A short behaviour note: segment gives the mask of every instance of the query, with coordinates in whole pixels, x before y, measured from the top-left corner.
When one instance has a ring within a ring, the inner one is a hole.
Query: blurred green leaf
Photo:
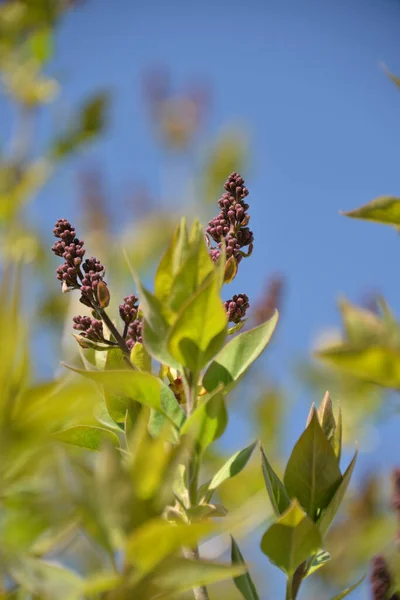
[[[285,487],[271,466],[261,446],[260,447],[262,464],[262,468],[264,479],[269,497],[273,508],[276,515],[279,516],[287,510],[291,502]]]
[[[244,574],[234,578],[235,585],[242,595],[245,600],[260,600],[255,587],[250,575],[248,571]],[[233,537],[231,535],[231,559],[233,565],[237,564],[242,565],[247,567],[243,557],[237,544]]]
[[[113,432],[104,428],[85,425],[78,425],[55,433],[54,435],[59,441],[92,450],[98,450],[101,446],[107,440],[114,445],[119,447],[119,440],[117,435]]]
[[[365,574],[357,583],[350,587],[345,590],[339,594],[335,596],[332,600],[341,600],[347,596],[353,591],[364,581],[365,577]]]
[[[322,540],[320,534],[316,526],[301,508],[296,499],[295,499],[289,508],[267,531],[264,535],[261,542],[261,549],[273,563],[286,573],[289,577],[294,573],[298,566],[322,548]]]
[[[44,63],[50,59],[53,53],[54,49],[54,40],[53,35],[51,29],[47,28],[43,28],[36,31],[30,36],[30,43],[33,55],[40,63]]]
[[[134,531],[127,542],[126,550],[127,556],[130,562],[143,573],[147,573],[152,570],[165,559],[173,554],[180,552],[182,547],[192,547],[197,544],[200,539],[208,535],[213,530],[214,526],[209,522],[195,523],[191,524],[177,523],[172,524],[160,518],[145,522],[140,528]]]
[[[247,370],[263,351],[269,342],[275,329],[278,319],[278,314],[276,311],[274,316],[265,323],[249,331],[243,332],[228,342],[224,348],[219,353],[209,367],[203,378],[203,384],[207,391],[212,392],[220,383],[224,384],[226,392],[230,389],[237,383]]]
[[[367,204],[357,209],[347,212],[342,212],[343,215],[348,217],[372,221],[383,224],[386,224],[396,226],[400,226],[400,199],[392,196],[382,196],[373,200]]]
[[[168,303],[170,299],[170,294],[175,277],[186,257],[189,248],[187,228],[185,219],[182,219],[180,224],[176,230],[171,244],[165,252],[156,271],[154,288],[155,290],[155,296],[162,302]]]
[[[297,498],[311,519],[315,519],[319,511],[327,507],[341,482],[342,478],[337,459],[331,445],[326,438],[320,426],[315,410],[310,423],[295,445],[285,470],[284,481],[285,488],[291,498]]]
[[[400,349],[378,346],[355,346],[348,344],[342,344],[318,350],[315,354],[316,358],[329,365],[352,376],[357,377],[365,381],[377,384],[387,388],[400,389]]]

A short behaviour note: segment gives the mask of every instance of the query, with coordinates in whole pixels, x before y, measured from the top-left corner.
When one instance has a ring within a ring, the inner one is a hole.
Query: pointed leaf
[[[297,498],[309,516],[313,519],[317,516],[319,510],[326,508],[342,480],[338,462],[331,445],[326,438],[320,425],[315,411],[310,423],[296,444],[289,459],[284,476],[284,484],[290,498]]]
[[[332,400],[331,400],[329,392],[326,392],[322,402],[318,410],[318,415],[321,426],[324,433],[328,440],[331,440],[334,434],[336,427],[336,423],[333,412]]]
[[[400,225],[400,199],[392,196],[381,196],[373,200],[367,204],[357,209],[347,212],[340,213],[348,217],[372,221],[383,224],[398,226]]]
[[[339,464],[341,460],[342,446],[342,413],[340,405],[339,405],[337,421],[336,428],[333,436],[332,443],[333,448]]]
[[[203,452],[206,448],[223,434],[227,425],[228,417],[222,392],[217,392],[206,401],[200,404],[192,414],[185,422],[181,430],[181,435],[187,435],[192,436],[195,441],[198,452]]]
[[[78,425],[55,433],[54,435],[59,441],[70,444],[93,450],[98,450],[105,441],[108,441],[119,448],[119,440],[117,435],[113,432],[104,428],[94,426],[82,425]]]
[[[322,512],[317,524],[322,536],[325,537],[334,519],[346,492],[354,469],[357,457],[357,450],[352,460],[344,473],[342,480],[330,502],[326,508]]]
[[[183,219],[174,234],[173,239],[169,247],[163,256],[156,272],[154,285],[155,295],[162,303],[168,303],[172,286],[175,276],[179,269],[188,251],[188,237],[185,219]]]
[[[277,310],[274,315],[265,323],[249,331],[243,332],[228,342],[224,348],[219,353],[209,367],[203,378],[203,384],[207,391],[212,392],[220,383],[224,384],[226,390],[230,389],[234,386],[263,351],[269,342],[275,329],[278,319]]]
[[[321,549],[322,543],[320,534],[316,526],[303,511],[295,499],[289,509],[266,531],[261,542],[261,549],[273,563],[286,573],[290,577],[295,571],[297,567],[311,556]]]
[[[244,574],[234,578],[235,585],[242,595],[245,600],[260,600],[257,592],[248,570],[245,574]],[[234,565],[238,564],[247,567],[243,557],[237,544],[233,537],[231,535],[231,556],[232,564]]]
[[[234,477],[242,471],[248,462],[256,445],[256,441],[254,443],[236,453],[229,459],[214,476],[211,481],[207,486],[207,491],[206,498],[211,499],[209,493],[216,489],[225,481]]]
[[[343,591],[339,594],[335,596],[332,600],[341,600],[346,597],[360,585],[364,580],[366,576],[364,575],[357,583]]]
[[[291,503],[289,496],[283,484],[272,468],[261,446],[260,447],[262,464],[262,468],[264,479],[270,500],[274,511],[277,516],[279,516],[287,510]]]

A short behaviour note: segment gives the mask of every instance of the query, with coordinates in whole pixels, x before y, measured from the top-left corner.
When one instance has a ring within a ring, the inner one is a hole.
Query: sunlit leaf
[[[207,400],[199,405],[183,425],[181,429],[181,435],[189,435],[195,440],[197,448],[199,452],[204,452],[208,446],[220,437],[224,433],[228,421],[228,417],[222,392],[217,392]]]
[[[224,384],[226,391],[234,386],[263,351],[269,342],[275,329],[278,319],[278,313],[276,313],[265,323],[249,331],[243,332],[228,342],[224,348],[219,353],[209,367],[203,378],[203,384],[207,391],[212,392],[220,383]]]
[[[321,550],[323,551],[318,552],[311,562],[311,565],[307,572],[307,577],[309,576],[326,564],[331,558],[331,556],[328,551]]]
[[[242,471],[248,462],[256,445],[256,441],[254,443],[238,452],[233,455],[217,472],[212,479],[202,491],[206,498],[209,500],[212,496],[212,492],[220,486],[223,482],[236,476]]]
[[[264,535],[261,542],[261,549],[273,563],[290,576],[294,573],[297,567],[320,549],[322,545],[322,540],[319,532],[316,526],[304,512],[296,500],[294,500],[289,508],[267,531]]]
[[[373,200],[367,204],[357,209],[347,212],[341,213],[349,217],[377,222],[378,223],[396,226],[400,226],[400,199],[392,196],[382,196]]]

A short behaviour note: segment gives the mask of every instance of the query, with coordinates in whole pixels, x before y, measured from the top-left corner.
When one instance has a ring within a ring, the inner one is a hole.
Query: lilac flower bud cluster
[[[219,258],[222,241],[225,240],[227,258],[233,255],[239,264],[244,256],[248,256],[252,253],[254,237],[253,234],[247,226],[250,218],[247,212],[249,205],[243,201],[249,193],[244,184],[243,178],[237,173],[233,172],[228,178],[224,185],[225,192],[218,202],[221,211],[215,218],[210,221],[206,230],[209,237],[217,243],[217,247],[210,250],[210,255],[214,261]],[[242,251],[247,247],[247,252]]]
[[[143,324],[141,319],[137,318],[129,325],[127,333],[126,342],[127,346],[131,351],[134,346],[136,342],[143,343],[143,339],[142,335],[143,329]]]
[[[233,295],[232,299],[228,300],[223,303],[224,308],[226,312],[229,322],[238,323],[245,317],[247,309],[250,307],[248,296],[244,294]]]
[[[138,312],[138,298],[134,294],[130,294],[130,295],[124,298],[124,302],[119,305],[119,313],[121,318],[127,326],[131,323],[136,319]]]
[[[96,290],[99,282],[103,280],[105,272],[104,266],[94,257],[87,259],[83,262],[83,258],[85,254],[84,242],[76,237],[75,229],[67,219],[59,219],[56,223],[53,232],[55,236],[60,239],[51,247],[54,254],[65,259],[65,263],[57,268],[57,278],[68,288],[78,289],[82,292],[80,301],[87,306],[96,308],[97,300]]]
[[[81,336],[89,340],[96,342],[104,342],[103,325],[102,321],[92,318],[88,316],[75,316],[73,319],[73,328],[78,331],[79,331]]]
[[[138,298],[133,294],[131,294],[124,298],[124,302],[119,307],[119,313],[121,318],[125,324],[125,336],[127,346],[131,351],[137,341],[143,343],[142,332],[142,321],[139,314]]]
[[[372,600],[399,600],[398,594],[389,595],[391,590],[392,583],[391,578],[386,561],[382,555],[377,555],[372,560],[372,568],[370,576],[371,594]]]

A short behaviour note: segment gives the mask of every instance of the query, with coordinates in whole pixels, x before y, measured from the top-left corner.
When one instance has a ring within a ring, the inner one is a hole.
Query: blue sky
[[[386,227],[349,220],[339,214],[340,209],[352,209],[381,194],[400,194],[400,93],[384,74],[380,65],[384,61],[391,70],[400,74],[400,2],[393,0],[268,0],[183,2],[87,0],[64,21],[57,38],[57,58],[52,67],[64,85],[60,104],[72,107],[96,89],[106,87],[113,95],[112,119],[106,135],[85,157],[68,162],[42,194],[37,218],[50,224],[58,217],[76,212],[76,165],[96,161],[102,166],[110,196],[121,194],[125,184],[138,179],[148,182],[155,194],[159,192],[165,167],[161,151],[149,133],[149,124],[141,93],[141,79],[144,68],[162,63],[170,68],[177,87],[202,76],[211,86],[214,104],[203,136],[211,140],[225,124],[243,123],[251,137],[251,164],[245,176],[250,192],[252,224],[256,240],[254,254],[238,276],[237,287],[254,297],[261,291],[266,275],[280,270],[287,278],[287,296],[279,333],[270,362],[273,373],[282,381],[286,378],[296,400],[300,400],[301,422],[293,424],[293,436],[300,434],[307,406],[290,374],[293,357],[308,351],[316,334],[339,321],[335,302],[340,293],[357,302],[367,290],[379,289],[395,309],[399,306],[398,261],[400,240],[394,231]],[[397,424],[380,425],[381,441],[376,455],[362,457],[361,465],[389,466],[399,457],[399,444],[394,434]],[[241,423],[235,422],[232,429],[240,436]],[[46,137],[46,124],[41,122],[41,130]],[[182,170],[191,167],[188,157]]]

